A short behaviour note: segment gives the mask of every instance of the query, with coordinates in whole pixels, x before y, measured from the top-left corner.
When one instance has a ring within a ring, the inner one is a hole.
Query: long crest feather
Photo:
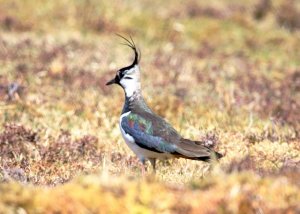
[[[130,40],[127,38],[119,34],[116,34],[116,35],[126,41],[124,42],[126,43],[120,43],[123,45],[130,47],[134,52],[135,56],[134,60],[132,64],[132,66],[139,63],[140,59],[138,51],[136,46],[131,36],[129,36],[130,38]]]

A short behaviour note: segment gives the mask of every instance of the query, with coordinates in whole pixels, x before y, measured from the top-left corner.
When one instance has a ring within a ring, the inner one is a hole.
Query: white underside
[[[164,160],[165,159],[172,158],[173,156],[172,154],[166,153],[158,153],[147,150],[140,147],[136,144],[134,138],[128,134],[122,129],[121,122],[123,118],[124,117],[130,114],[132,112],[129,112],[122,114],[120,118],[119,124],[122,135],[126,143],[129,147],[137,156],[140,160],[142,160],[152,158],[160,159]]]

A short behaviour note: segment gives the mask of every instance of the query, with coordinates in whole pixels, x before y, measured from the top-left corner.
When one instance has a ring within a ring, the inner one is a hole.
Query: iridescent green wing
[[[156,128],[162,128],[161,126],[157,127],[153,125],[155,125],[155,120],[147,115],[142,115],[131,113],[122,119],[121,124],[123,130],[128,134],[134,138],[136,144],[145,149],[160,153],[172,153],[176,152],[176,146],[172,142],[168,142],[167,139],[170,139],[170,137],[164,138],[161,131]]]

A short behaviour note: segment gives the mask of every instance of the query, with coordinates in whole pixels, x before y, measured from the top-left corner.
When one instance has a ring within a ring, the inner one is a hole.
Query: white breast
[[[134,138],[128,134],[123,130],[121,125],[122,119],[130,114],[131,113],[130,111],[121,115],[119,122],[120,129],[123,137],[126,143],[133,152],[137,155],[140,160],[142,160],[150,158],[165,159],[173,157],[173,155],[166,153],[159,153],[153,152],[149,150],[144,149],[138,146],[135,142]]]
[[[135,143],[135,141],[133,137],[126,133],[123,129],[121,125],[122,119],[130,114],[132,112],[128,111],[130,112],[127,112],[121,115],[119,123],[120,128],[122,135],[122,136],[124,139],[126,143],[133,152],[141,159],[143,158],[142,154],[140,154],[139,149],[140,149]]]

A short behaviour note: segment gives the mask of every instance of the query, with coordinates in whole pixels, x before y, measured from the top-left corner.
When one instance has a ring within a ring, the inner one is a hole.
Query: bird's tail
[[[182,138],[177,146],[178,147],[177,152],[179,157],[187,158],[188,159],[205,161],[207,162],[213,159],[219,159],[223,157],[223,155],[213,150],[214,149],[207,146],[205,146],[203,142],[198,141],[194,141],[187,139]]]
[[[207,156],[194,158],[192,159],[197,160],[208,162],[212,160],[217,160],[223,157],[223,155],[211,149],[210,151],[210,153],[211,151],[210,156]]]

